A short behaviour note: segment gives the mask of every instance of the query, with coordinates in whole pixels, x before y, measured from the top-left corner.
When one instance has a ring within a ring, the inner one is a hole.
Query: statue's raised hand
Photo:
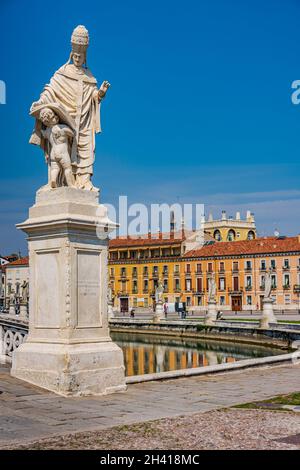
[[[98,95],[99,101],[103,98],[105,97],[107,91],[110,86],[110,83],[107,81],[103,81],[103,82],[98,92]]]

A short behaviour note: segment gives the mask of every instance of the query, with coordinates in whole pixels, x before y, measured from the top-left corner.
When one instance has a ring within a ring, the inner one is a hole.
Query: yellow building
[[[212,214],[209,214],[208,219],[204,224],[204,228],[205,232],[213,237],[217,241],[232,241],[251,240],[256,238],[256,228],[255,223],[254,214],[247,210],[246,219],[242,221],[241,217],[240,212],[236,212],[235,218],[226,215],[226,211],[222,211],[221,219],[214,220]]]

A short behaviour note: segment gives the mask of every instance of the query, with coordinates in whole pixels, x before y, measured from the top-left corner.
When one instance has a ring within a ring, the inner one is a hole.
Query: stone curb
[[[235,370],[274,364],[289,362],[300,361],[300,352],[296,351],[296,352],[274,356],[264,357],[266,358],[248,359],[239,361],[234,363],[230,363],[201,367],[162,372],[135,376],[126,377],[126,384],[130,384],[146,382],[150,381],[163,380],[194,376],[204,375],[222,372],[229,372]]]

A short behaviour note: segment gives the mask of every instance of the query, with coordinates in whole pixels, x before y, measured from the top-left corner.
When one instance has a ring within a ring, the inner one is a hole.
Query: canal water
[[[214,365],[239,361],[243,359],[264,357],[269,356],[283,354],[284,350],[277,348],[270,348],[261,346],[219,341],[206,341],[202,339],[184,339],[175,337],[128,333],[121,333],[111,332],[112,339],[123,349],[126,372],[126,376],[141,375],[159,372]]]

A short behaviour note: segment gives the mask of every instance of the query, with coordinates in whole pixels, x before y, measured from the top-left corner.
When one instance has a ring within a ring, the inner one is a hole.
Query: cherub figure
[[[39,117],[45,128],[46,129],[41,128],[41,133],[44,139],[48,140],[50,144],[50,153],[46,158],[50,164],[49,183],[51,188],[56,188],[58,185],[58,176],[62,170],[65,179],[66,185],[71,187],[75,187],[75,179],[73,173],[70,155],[71,142],[74,136],[74,132],[71,128],[64,124],[59,124],[59,116],[49,107],[44,107],[40,112]]]

